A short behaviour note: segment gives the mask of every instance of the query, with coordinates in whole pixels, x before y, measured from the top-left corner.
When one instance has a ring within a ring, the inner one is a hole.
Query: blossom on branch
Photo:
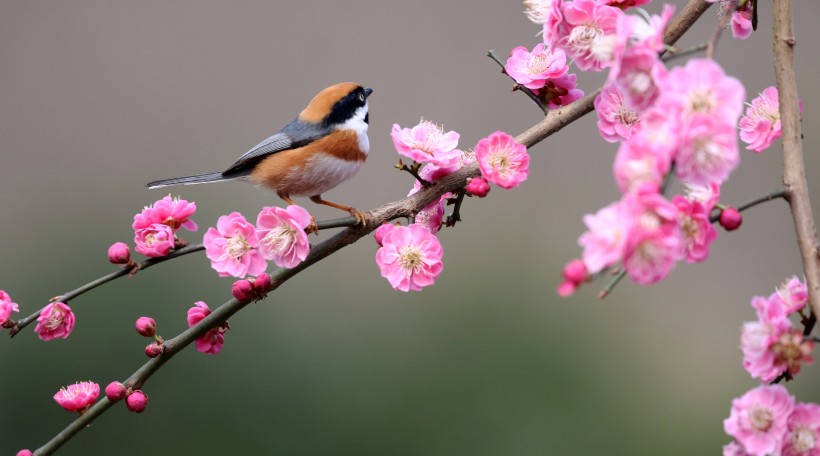
[[[456,149],[460,135],[453,131],[445,132],[440,125],[422,119],[419,124],[411,128],[401,128],[398,124],[394,124],[391,133],[392,140],[399,154],[403,155],[419,163],[428,162],[440,167],[450,166],[458,161],[461,151]]]
[[[739,124],[741,140],[747,144],[746,149],[759,153],[771,146],[772,143],[782,135],[779,107],[779,100],[777,87],[771,86],[763,90],[758,97],[754,98],[748,106],[744,115],[740,120]]]
[[[175,233],[181,226],[190,231],[196,231],[198,228],[197,224],[189,218],[196,212],[196,204],[180,198],[173,198],[169,195],[157,201],[150,206],[145,207],[141,213],[134,216],[134,220],[132,227],[135,231],[149,226],[156,223],[168,225]]]
[[[782,385],[762,385],[749,391],[739,398],[733,400],[730,415],[724,422],[725,432],[734,438],[747,454],[755,456],[763,456],[771,454],[780,454],[788,427],[788,420],[795,407],[795,400]]]
[[[530,158],[526,146],[516,141],[512,136],[500,131],[496,131],[485,138],[479,140],[474,150],[483,177],[488,181],[502,188],[509,189],[516,187],[522,183],[528,176]]]
[[[146,227],[136,230],[134,239],[136,251],[148,257],[160,257],[167,256],[174,247],[175,243],[175,237],[172,228],[165,224],[159,223],[155,223]]]
[[[221,350],[224,343],[224,334],[227,329],[227,323],[225,322],[216,327],[210,329],[204,334],[195,340],[195,346],[197,351],[208,354],[218,354]],[[206,317],[211,314],[211,310],[205,302],[201,301],[197,301],[187,312],[187,322],[189,327],[195,326]]]
[[[433,284],[443,268],[442,260],[443,250],[439,240],[424,226],[417,224],[406,226],[396,226],[392,228],[382,228],[381,245],[376,254],[376,261],[382,276],[386,278],[394,289],[402,291],[418,291]]]
[[[75,318],[74,314],[69,306],[62,302],[55,302],[49,304],[43,308],[38,317],[35,331],[40,339],[47,341],[59,338],[67,338],[72,332],[75,322]]]
[[[83,413],[89,406],[95,402],[99,395],[100,391],[100,387],[97,383],[88,381],[82,381],[60,389],[53,397],[60,406],[69,411]]]
[[[210,227],[205,234],[203,242],[206,250],[206,255],[211,261],[212,268],[218,272],[219,276],[224,277],[228,276],[241,277],[248,275],[255,276],[265,271],[267,264],[264,257],[257,248],[259,243],[255,227],[250,223],[237,211],[230,214],[219,217],[216,228]]]
[[[19,312],[19,307],[16,303],[12,302],[10,296],[4,290],[0,290],[0,327],[4,324],[10,319],[12,312]]]
[[[532,90],[536,91],[544,87],[548,80],[559,78],[567,73],[569,68],[566,62],[566,56],[563,50],[559,49],[552,51],[545,49],[544,43],[539,43],[531,52],[521,45],[511,50],[511,55],[504,66],[505,72],[518,83]]]
[[[310,244],[305,229],[311,223],[311,217],[307,210],[297,205],[290,205],[286,208],[274,207],[264,207],[257,217],[256,235],[259,241],[259,251],[265,259],[273,261],[278,267],[287,268],[292,268],[304,261],[310,250]]]

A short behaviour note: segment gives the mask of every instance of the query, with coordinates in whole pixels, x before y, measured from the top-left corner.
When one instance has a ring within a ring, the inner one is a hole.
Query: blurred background
[[[568,300],[554,295],[563,263],[580,255],[581,218],[619,197],[610,172],[616,147],[599,138],[593,113],[533,148],[530,179],[514,192],[496,188],[483,200],[467,199],[459,226],[442,231],[445,268],[434,287],[410,295],[392,290],[374,265],[375,243],[366,238],[295,277],[273,295],[232,318],[223,351],[215,357],[187,349],[155,375],[144,388],[151,401],[141,416],[117,405],[64,447],[61,454],[218,454],[337,455],[717,454],[728,439],[721,426],[733,399],[757,384],[741,367],[739,327],[755,315],[748,302],[754,294],[768,295],[784,277],[803,274],[787,205],[780,200],[749,210],[739,232],[721,233],[706,264],[680,265],[664,282],[647,288],[624,281],[606,301],[595,299],[602,282],[587,287]],[[290,121],[320,88],[341,81],[353,80],[376,89],[371,100],[370,160],[357,177],[325,195],[365,210],[405,196],[413,180],[391,168],[398,160],[389,135],[392,124],[414,126],[422,116],[461,133],[463,149],[497,129],[517,135],[541,119],[540,111],[522,94],[510,93],[511,82],[485,54],[490,48],[505,56],[516,45],[535,46],[539,28],[527,20],[518,1],[465,2],[429,0],[402,2],[368,0],[296,2],[0,0],[0,284],[28,316],[53,297],[112,270],[105,251],[114,241],[132,242],[132,215],[168,192],[143,188],[151,180],[223,169],[248,149]],[[162,336],[171,337],[186,329],[186,309],[199,299],[214,307],[229,299],[231,279],[217,277],[202,253],[169,262],[96,290],[70,302],[78,320],[71,338],[44,343],[29,328],[13,339],[0,341],[0,454],[41,446],[74,418],[51,400],[58,387],[88,378],[101,384],[126,377],[144,363],[145,340],[133,330],[137,316],[154,316]],[[818,68],[820,2],[796,2],[797,78],[803,103],[806,161],[816,209],[820,196],[820,168],[817,160],[820,92],[812,82]],[[762,1],[759,30],[745,42],[725,34],[716,53],[720,63],[747,87],[747,100],[773,83],[770,2]],[[240,182],[173,188],[172,193],[197,202],[200,232],[182,236],[195,243],[221,214],[239,210],[251,219],[264,205],[283,204],[273,195]],[[723,202],[738,204],[778,188],[782,167],[779,142],[760,156],[744,150],[742,164],[723,189]],[[788,387],[798,400],[820,402],[820,366],[810,366]],[[705,42],[717,21],[714,7],[679,43],[684,48]],[[604,75],[580,75],[580,87],[589,92],[600,86]],[[321,220],[341,216],[338,211],[301,202]]]

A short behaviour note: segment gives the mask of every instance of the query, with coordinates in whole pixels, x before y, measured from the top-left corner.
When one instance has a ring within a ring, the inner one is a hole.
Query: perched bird
[[[347,211],[362,224],[365,215],[357,209],[322,199],[321,195],[354,176],[364,164],[369,151],[369,140],[367,134],[369,121],[368,98],[373,90],[354,83],[338,83],[319,92],[292,122],[242,155],[236,162],[224,171],[201,174],[151,182],[147,184],[148,189],[176,185],[184,185],[240,179],[272,189],[283,200],[289,204],[295,204],[291,196],[308,196],[314,202]],[[315,220],[308,229],[316,231]]]

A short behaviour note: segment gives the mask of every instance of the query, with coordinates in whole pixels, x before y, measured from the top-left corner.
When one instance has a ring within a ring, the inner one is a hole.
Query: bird
[[[334,84],[320,91],[299,114],[296,118],[279,131],[256,145],[240,157],[224,171],[207,173],[154,181],[145,185],[150,189],[179,185],[186,185],[233,180],[244,180],[272,190],[289,205],[294,205],[293,196],[307,196],[315,203],[346,211],[357,219],[357,224],[364,224],[366,218],[364,213],[352,207],[327,201],[321,195],[356,175],[367,159],[370,147],[367,132],[369,124],[368,99],[373,90],[352,82]],[[311,217],[311,225],[307,228],[308,232],[319,232],[315,220]]]

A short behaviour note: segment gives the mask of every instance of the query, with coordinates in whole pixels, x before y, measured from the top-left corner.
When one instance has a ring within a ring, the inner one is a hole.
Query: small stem
[[[518,90],[524,93],[531,99],[535,102],[545,115],[549,112],[549,108],[532,90],[516,82],[514,90]],[[503,69],[505,65],[500,59],[497,55],[494,50],[489,50],[486,55],[493,60]],[[515,81],[514,78],[510,77],[512,79]],[[506,74],[506,71],[503,72]]]
[[[781,188],[768,194],[754,199],[738,206],[737,211],[742,212],[757,205],[779,198],[784,198],[786,195],[786,190],[783,188]],[[715,223],[719,221],[720,217],[720,213],[715,214],[717,215],[710,216],[710,222]]]
[[[625,269],[621,269],[599,293],[598,295],[598,299],[603,299],[607,297],[618,283],[625,277],[626,273]]]
[[[422,186],[422,187],[427,188],[431,186],[431,183],[420,176],[418,172],[420,168],[420,164],[416,163],[412,166],[408,166],[399,159],[399,163],[394,166],[399,170],[407,172],[413,176]]]
[[[466,190],[462,188],[463,189],[459,190],[455,199],[453,213],[447,219],[445,225],[448,227],[453,227],[458,222],[462,221],[460,214],[460,209],[466,193]]]
[[[669,50],[669,53],[662,58],[663,62],[668,62],[676,59],[686,57],[703,51],[708,48],[708,43],[705,42],[687,49],[681,50]]]

